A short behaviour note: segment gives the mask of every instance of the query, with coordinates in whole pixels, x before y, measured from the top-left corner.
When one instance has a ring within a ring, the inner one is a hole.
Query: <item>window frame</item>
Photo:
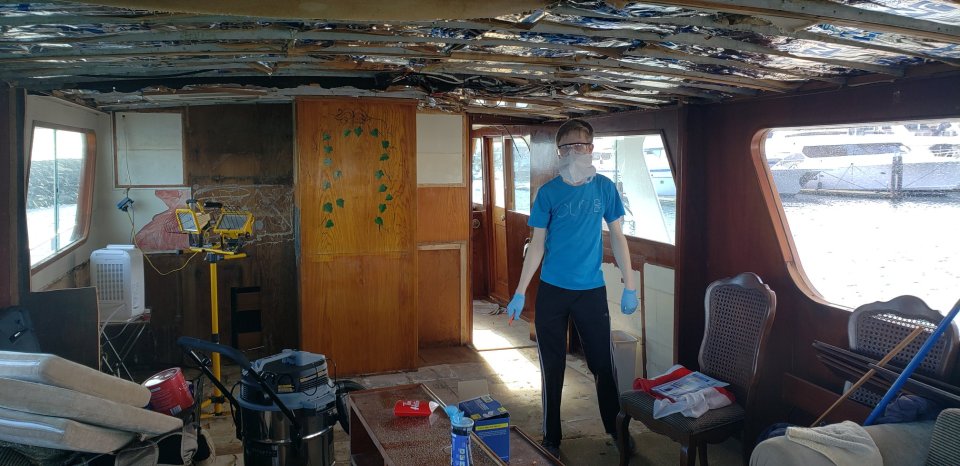
[[[37,127],[57,131],[68,131],[82,134],[84,138],[84,156],[78,193],[77,212],[77,225],[80,231],[78,239],[35,264],[30,265],[30,275],[35,274],[83,245],[89,237],[89,233],[92,217],[96,165],[97,143],[96,132],[92,129],[34,120],[31,126],[29,143],[27,148],[24,178],[24,199],[26,199],[30,184],[30,171],[32,160],[34,141]],[[24,218],[26,218],[26,202],[24,208]],[[26,246],[29,250],[29,239]]]
[[[771,221],[786,270],[791,280],[800,292],[817,304],[827,307],[852,313],[856,308],[827,299],[819,292],[810,279],[802,264],[779,192],[776,187],[765,152],[767,136],[771,131],[813,127],[851,127],[890,123],[890,124],[937,119],[954,119],[960,116],[923,116],[921,117],[904,117],[884,119],[850,120],[827,123],[797,123],[786,126],[761,128],[755,132],[750,144],[750,157],[760,184],[762,197],[767,208],[768,216]]]
[[[674,242],[676,243],[679,239],[679,233],[680,219],[679,210],[681,203],[681,191],[673,151],[669,145],[667,135],[665,129],[655,129],[641,130],[595,132],[593,136],[593,140],[603,137],[624,137],[651,136],[655,135],[659,137],[662,143],[664,152],[666,154],[671,173],[676,189],[676,203],[677,213],[674,226],[675,230]],[[667,243],[648,238],[631,235],[624,232],[624,236],[628,239],[628,242],[643,242],[675,248],[676,244]],[[605,225],[603,229],[603,234],[608,234]]]

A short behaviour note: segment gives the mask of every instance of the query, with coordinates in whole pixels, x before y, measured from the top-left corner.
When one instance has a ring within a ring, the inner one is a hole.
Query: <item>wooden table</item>
[[[395,417],[392,411],[397,400],[432,400],[444,404],[429,388],[421,384],[413,384],[352,392],[347,395],[350,414],[350,446],[351,464],[360,466],[373,465],[420,465],[449,464],[451,444],[450,423],[446,413],[439,407],[430,417]],[[558,465],[562,464],[516,427],[510,426],[511,453],[510,465]],[[471,442],[472,464],[477,466],[492,465],[506,465],[473,433]]]

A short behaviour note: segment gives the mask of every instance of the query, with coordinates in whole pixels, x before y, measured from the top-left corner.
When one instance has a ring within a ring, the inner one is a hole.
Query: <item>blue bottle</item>
[[[470,466],[472,461],[471,452],[471,444],[470,435],[474,425],[474,421],[468,417],[463,417],[461,412],[460,416],[451,416],[451,437],[452,441],[451,458],[451,466]]]

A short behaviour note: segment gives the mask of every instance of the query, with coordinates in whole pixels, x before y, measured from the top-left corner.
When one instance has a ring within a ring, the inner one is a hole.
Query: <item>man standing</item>
[[[607,222],[614,258],[623,275],[624,291],[621,301],[623,314],[631,314],[637,309],[638,303],[627,243],[622,230],[624,207],[615,185],[609,178],[598,174],[592,165],[593,129],[587,122],[573,119],[559,127],[556,138],[560,175],[541,187],[534,202],[528,224],[534,228],[517,289],[507,309],[511,319],[518,319],[523,308],[525,291],[542,259],[541,280],[537,295],[535,325],[542,377],[543,431],[542,445],[557,457],[562,438],[560,412],[565,365],[568,319],[572,316],[581,341],[589,369],[594,375],[600,412],[606,432],[615,438],[619,403],[611,352],[611,326],[602,271],[602,221]]]

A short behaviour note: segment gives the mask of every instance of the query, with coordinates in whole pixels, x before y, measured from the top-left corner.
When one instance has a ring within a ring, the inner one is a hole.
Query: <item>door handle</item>
[[[481,225],[481,221],[479,219],[473,218],[472,221],[471,225],[473,229],[479,229]]]
[[[501,215],[499,220],[502,222],[506,221],[505,220],[505,215]]]

